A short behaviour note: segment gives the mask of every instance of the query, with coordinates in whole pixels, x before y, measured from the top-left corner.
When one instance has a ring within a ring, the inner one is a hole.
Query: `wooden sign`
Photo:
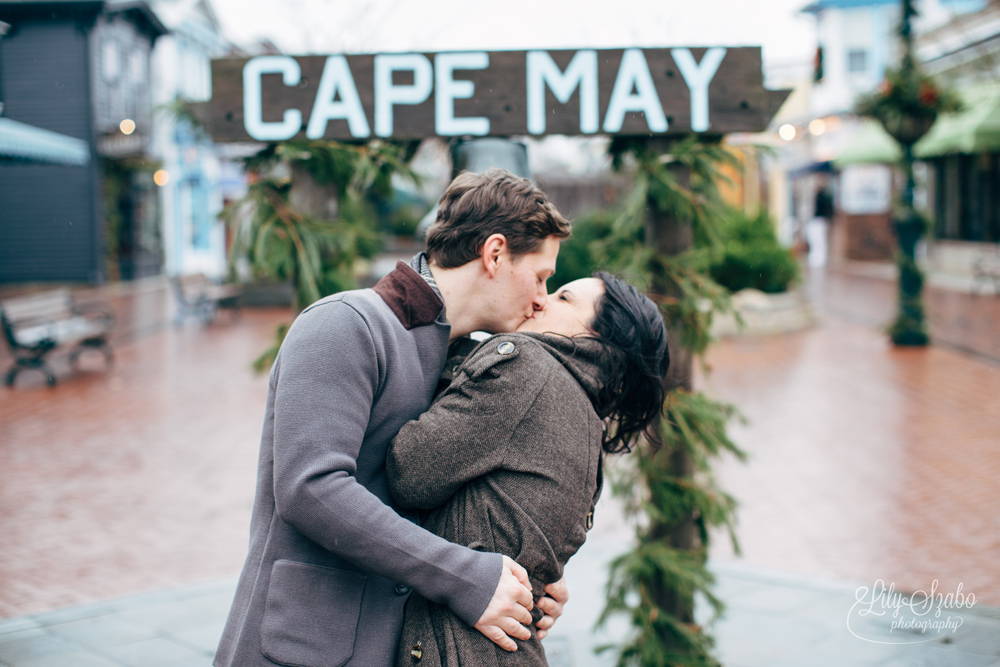
[[[720,134],[764,130],[788,92],[764,89],[760,47],[494,51],[313,56],[261,56],[249,59],[212,60],[213,98],[195,110],[215,141],[279,141],[295,138],[357,140],[380,138],[415,139],[431,136],[497,136],[554,134],[669,135],[696,133]]]

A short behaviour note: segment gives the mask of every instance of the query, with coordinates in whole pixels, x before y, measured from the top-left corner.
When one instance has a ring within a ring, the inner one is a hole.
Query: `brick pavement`
[[[105,372],[97,358],[90,370],[69,377],[63,364],[56,367],[63,380],[55,389],[44,387],[40,375],[22,374],[15,389],[0,391],[0,532],[0,618],[229,575],[238,571],[245,553],[267,379],[250,372],[248,363],[266,347],[278,323],[291,319],[287,310],[246,311],[241,321],[204,328],[195,324],[163,330],[135,341],[117,344],[114,370]]]
[[[1000,605],[1000,492],[1000,363],[989,363],[945,348],[893,349],[879,331],[824,315],[819,328],[780,336],[729,340],[711,349],[708,359],[714,371],[706,381],[710,394],[738,405],[750,424],[732,426],[733,437],[752,457],[747,465],[725,459],[716,471],[723,486],[741,501],[739,532],[746,562],[805,574],[871,582],[881,578],[904,590],[926,589],[939,579],[942,592],[955,591],[960,582],[984,604]],[[720,538],[713,556],[724,560],[733,557]]]
[[[811,270],[807,278],[808,291],[817,308],[839,318],[875,327],[887,326],[895,317],[897,300],[896,267],[873,266],[868,267],[861,261],[834,267]],[[945,288],[928,284],[924,290],[925,311],[932,339],[935,343],[1000,361],[1000,296],[987,289],[977,294],[969,291]]]
[[[946,348],[895,351],[874,328],[826,316],[819,328],[787,336],[723,342],[711,352],[710,391],[739,405],[753,422],[732,432],[754,457],[748,466],[726,461],[720,468],[721,481],[743,502],[740,531],[747,562],[810,575],[864,581],[880,577],[903,586],[927,586],[932,577],[951,587],[958,581],[988,604],[1000,604],[998,507],[995,481],[1000,475],[998,406],[1000,367]],[[118,363],[112,372],[86,371],[48,391],[38,378],[20,380],[16,390],[0,393],[0,528],[0,618],[234,575],[244,559],[266,382],[249,374],[247,364],[267,343],[276,324],[289,318],[280,311],[247,311],[241,321],[203,328],[193,323],[178,329],[161,327],[169,307],[162,293],[134,300],[135,321],[150,323],[116,345]],[[722,562],[731,557],[721,548],[713,556]]]

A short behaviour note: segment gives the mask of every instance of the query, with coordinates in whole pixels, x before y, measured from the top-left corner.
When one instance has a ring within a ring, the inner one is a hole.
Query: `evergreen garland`
[[[416,142],[403,143],[383,141],[355,144],[331,141],[288,141],[269,145],[245,161],[245,170],[251,174],[251,182],[244,197],[229,204],[222,214],[233,232],[233,246],[230,255],[230,272],[235,274],[235,263],[241,258],[246,258],[255,277],[292,281],[296,313],[324,296],[357,287],[353,272],[356,259],[374,256],[380,248],[371,200],[391,197],[394,177],[417,182],[418,178],[409,165],[417,146]],[[320,219],[296,210],[289,204],[289,194],[293,184],[289,175],[295,167],[301,167],[318,186],[330,187],[338,200],[338,215],[336,220]],[[274,362],[289,325],[280,325],[273,344],[251,364],[257,372],[266,372]]]
[[[628,463],[612,476],[612,491],[625,500],[626,514],[638,524],[635,548],[612,561],[601,625],[616,614],[628,617],[634,634],[617,648],[619,667],[716,666],[713,637],[695,622],[690,612],[695,595],[703,595],[718,617],[724,604],[711,592],[715,580],[706,567],[711,528],[725,528],[738,554],[739,547],[734,528],[736,501],[716,486],[711,473],[711,462],[727,453],[744,460],[745,455],[729,438],[725,425],[738,414],[734,406],[712,400],[704,394],[677,388],[667,394],[659,427],[663,445],[659,450],[646,445],[638,447]],[[648,288],[660,287],[651,296],[660,306],[667,322],[681,335],[680,344],[698,358],[706,371],[704,355],[711,341],[710,328],[714,312],[733,312],[728,292],[708,275],[706,256],[724,241],[721,227],[727,210],[717,187],[725,180],[719,168],[738,163],[737,158],[722,146],[692,138],[675,145],[665,157],[644,140],[616,139],[611,144],[613,164],[618,170],[631,166],[635,173],[635,187],[607,237],[591,243],[594,256],[605,257],[603,264]],[[643,227],[648,206],[679,220],[691,220],[696,247],[676,255],[658,255],[645,245]],[[684,166],[689,176],[686,183],[679,179],[670,164]],[[684,539],[676,538],[693,524],[693,534]]]

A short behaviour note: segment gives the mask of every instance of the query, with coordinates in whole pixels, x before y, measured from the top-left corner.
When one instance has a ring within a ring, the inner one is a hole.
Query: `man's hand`
[[[533,620],[529,612],[533,606],[532,594],[526,570],[507,556],[503,556],[503,569],[496,591],[486,609],[474,627],[503,649],[514,652],[518,647],[511,637],[524,640],[530,639],[530,632],[525,625],[530,625]]]
[[[564,578],[545,587],[547,595],[542,597],[538,600],[537,605],[545,614],[536,624],[538,638],[542,639],[546,636],[558,617],[562,615],[564,606],[570,597]]]

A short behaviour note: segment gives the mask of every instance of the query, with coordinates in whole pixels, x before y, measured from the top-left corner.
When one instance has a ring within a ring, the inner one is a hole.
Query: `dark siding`
[[[57,281],[95,281],[99,275],[97,240],[100,236],[95,217],[96,160],[86,168],[0,162],[0,282]],[[0,98],[5,104],[4,115],[9,118],[92,142],[91,114],[87,87],[90,81],[87,37],[73,19],[26,20],[13,17],[8,20],[14,28],[0,43]]]
[[[91,184],[89,170],[77,167],[19,164],[2,164],[0,168],[0,282],[63,281],[91,281],[94,267],[92,256],[92,212],[89,205]]]
[[[87,109],[87,88],[90,74],[86,70],[88,44],[86,35],[77,28],[75,21],[69,19],[42,21],[23,21],[11,19],[16,22],[10,35],[0,41],[0,92],[3,96],[5,117],[89,141],[91,116]]]

